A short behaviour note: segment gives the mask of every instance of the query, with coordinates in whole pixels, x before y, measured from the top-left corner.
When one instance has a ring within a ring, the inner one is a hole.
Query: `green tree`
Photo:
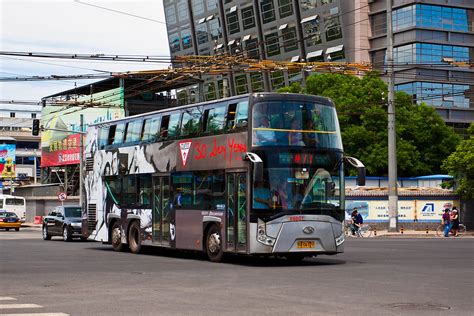
[[[454,177],[457,185],[456,193],[462,196],[463,199],[474,199],[474,124],[473,122],[467,130],[470,135],[469,138],[461,141],[454,152],[443,162],[442,169],[444,170]]]
[[[305,93],[330,97],[336,103],[344,147],[346,154],[359,158],[366,166],[368,175],[386,175],[388,171],[387,111],[386,100],[388,93],[387,87],[376,72],[371,72],[360,78],[354,76],[339,74],[313,74],[307,78],[305,89],[296,85],[279,90],[283,92]],[[442,162],[455,148],[460,139],[452,129],[447,127],[434,108],[424,105],[413,105],[409,95],[399,91],[395,97],[396,115],[398,176],[414,176],[439,173]]]

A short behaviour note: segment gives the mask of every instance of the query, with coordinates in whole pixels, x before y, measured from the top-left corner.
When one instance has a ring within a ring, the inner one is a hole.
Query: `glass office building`
[[[371,62],[383,72],[385,66],[386,36],[386,0],[168,0],[164,0],[164,5],[171,55],[212,55],[224,53],[241,54],[251,58],[293,61],[330,61]],[[474,0],[393,0],[392,15],[394,35],[394,52],[396,89],[411,94],[415,103],[424,102],[435,107],[448,123],[464,128],[474,120],[474,71],[467,67],[452,66],[453,62],[472,62],[474,54],[474,35],[473,28]],[[257,73],[235,73],[228,76],[203,76],[204,84],[177,91],[181,103],[191,103],[251,92],[274,90],[286,85],[304,80],[304,74],[297,72],[275,71],[267,74]]]
[[[406,0],[393,0],[392,17],[394,36],[394,65],[396,90],[406,92],[412,95],[414,102],[419,103],[423,102],[436,108],[448,124],[452,125],[461,132],[474,120],[474,71],[470,64],[474,59],[474,0],[428,0],[424,1]],[[377,1],[368,1],[370,8],[371,35],[369,39],[371,61],[381,70],[385,66],[386,36],[386,0]]]

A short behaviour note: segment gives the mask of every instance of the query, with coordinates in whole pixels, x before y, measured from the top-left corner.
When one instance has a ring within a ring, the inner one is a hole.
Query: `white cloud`
[[[158,21],[165,21],[162,2],[157,0],[101,1],[85,0],[81,2],[127,13],[128,15],[106,10],[69,0],[43,1],[0,0],[0,50],[7,51],[90,54],[139,55],[170,56],[165,24],[130,16],[134,15]],[[92,73],[93,68],[108,71],[122,71],[146,69],[159,69],[167,66],[158,64],[101,62],[70,60],[0,57],[0,77],[45,75],[70,75]],[[58,92],[74,87],[74,82],[16,82],[12,83],[0,83],[0,99],[35,100],[52,93]],[[88,82],[77,82],[79,86]],[[80,69],[74,67],[87,68]]]

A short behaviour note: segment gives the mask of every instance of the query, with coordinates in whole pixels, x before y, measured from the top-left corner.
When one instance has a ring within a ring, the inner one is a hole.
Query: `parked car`
[[[82,236],[81,222],[82,212],[80,206],[58,206],[51,211],[48,215],[43,218],[42,230],[43,240],[50,240],[52,236],[62,236],[63,240],[67,242],[72,240],[74,238],[81,238],[81,240],[86,240],[86,237]]]
[[[11,212],[6,212],[2,211],[4,212],[0,212],[0,229],[4,229],[9,232],[10,228],[15,229],[15,231],[19,231],[22,223],[20,219],[15,213]]]

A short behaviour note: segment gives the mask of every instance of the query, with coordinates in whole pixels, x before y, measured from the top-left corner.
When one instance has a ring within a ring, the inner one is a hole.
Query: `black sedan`
[[[80,206],[59,206],[55,208],[43,219],[42,234],[44,240],[50,240],[52,236],[62,236],[64,241],[70,241],[74,238],[81,238],[81,240],[86,240],[86,237],[82,237],[81,225],[81,218],[82,214]]]

